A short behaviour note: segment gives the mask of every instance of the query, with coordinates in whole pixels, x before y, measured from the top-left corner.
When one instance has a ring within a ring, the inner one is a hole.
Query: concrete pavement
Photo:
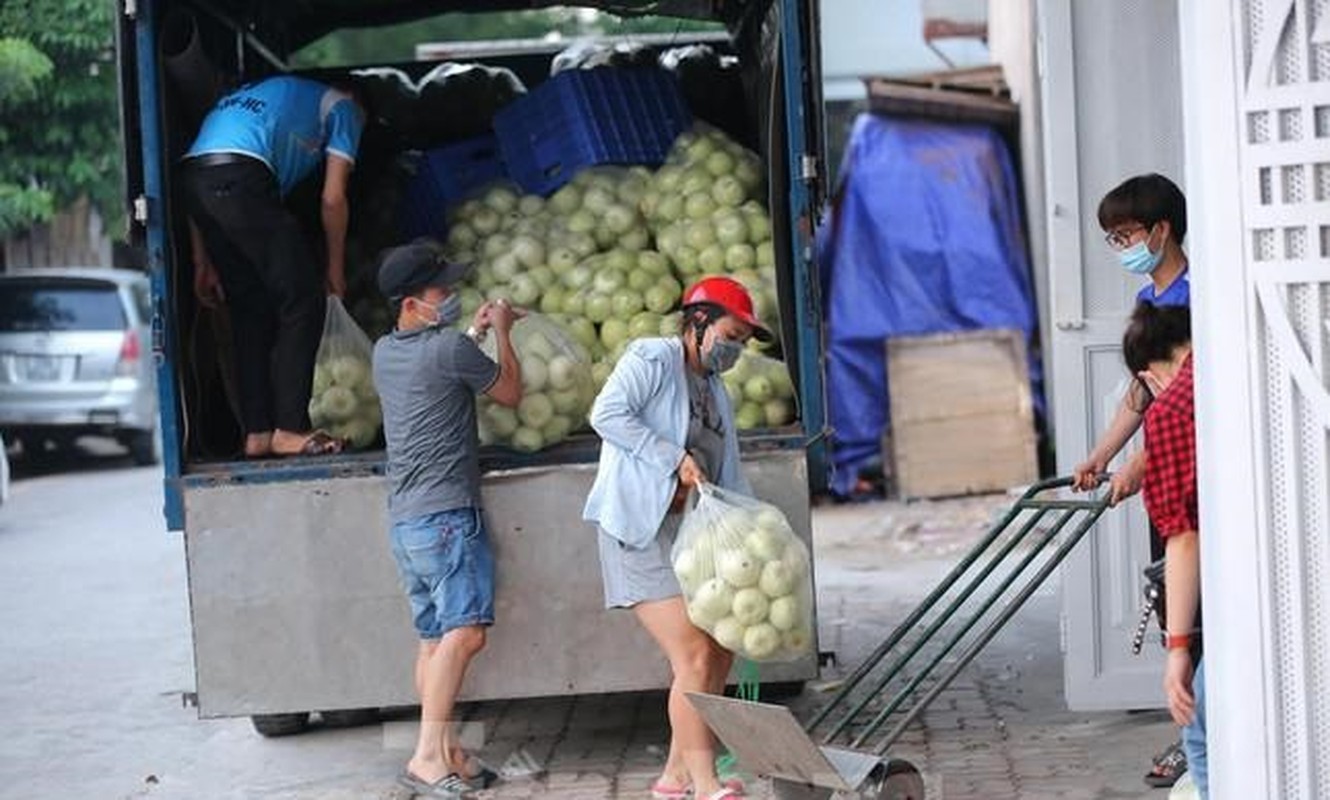
[[[81,458],[78,469],[17,480],[11,502],[0,511],[0,705],[9,728],[0,741],[0,798],[86,797],[91,798],[404,798],[391,779],[409,752],[415,733],[409,715],[367,728],[316,731],[290,739],[262,740],[244,720],[200,721],[180,700],[193,686],[182,542],[162,529],[158,471],[131,468],[121,458]],[[1166,798],[1140,781],[1149,756],[1174,735],[1163,714],[1071,713],[1063,708],[1057,589],[1049,585],[901,741],[895,753],[923,769],[930,798],[1085,798]],[[920,508],[887,504],[819,509],[815,515],[819,546],[819,586],[823,648],[835,648],[843,666],[853,666],[936,580],[1007,498],[984,498]],[[659,769],[667,736],[662,696],[655,694],[479,704],[464,709],[468,720],[482,725],[490,753],[499,759],[518,748],[548,766],[549,776],[541,782],[514,782],[484,794],[493,798],[639,798]],[[883,539],[884,519],[924,514],[943,520]],[[794,702],[799,707],[818,701],[811,691]]]

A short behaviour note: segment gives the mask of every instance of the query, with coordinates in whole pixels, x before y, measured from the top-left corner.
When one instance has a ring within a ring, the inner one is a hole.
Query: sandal
[[[335,455],[342,452],[346,444],[345,440],[333,437],[324,430],[318,429],[308,433],[298,451],[284,453],[273,451],[273,455],[281,457],[307,457],[312,456]]]
[[[728,785],[723,787],[714,793],[708,796],[707,800],[727,800],[727,798],[732,798],[736,800],[743,800],[747,796],[742,792]]]
[[[1176,742],[1157,755],[1153,760],[1152,770],[1144,775],[1144,782],[1154,788],[1171,788],[1177,781],[1181,775],[1187,771],[1187,760],[1181,742]]]
[[[675,786],[670,785],[659,780],[651,786],[650,790],[653,800],[686,800],[692,796],[692,789],[690,785],[686,784]]]
[[[426,782],[405,769],[398,777],[398,783],[411,792],[413,797],[432,798],[440,798],[444,800],[462,800],[471,796],[473,789],[461,776],[455,773],[450,773],[432,783]]]
[[[657,781],[650,789],[653,800],[685,800],[694,794],[691,785],[687,784],[672,786],[661,781]],[[729,791],[733,793],[727,796],[740,797],[745,796],[745,783],[736,776],[722,780],[722,791]],[[720,795],[724,797],[728,795]]]
[[[464,780],[473,788],[477,790],[482,790],[490,788],[501,780],[501,776],[495,771],[483,766],[479,766],[478,771],[472,774],[464,776]]]

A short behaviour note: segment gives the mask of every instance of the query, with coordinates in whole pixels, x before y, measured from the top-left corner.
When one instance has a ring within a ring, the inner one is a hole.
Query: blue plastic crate
[[[407,185],[402,205],[403,234],[408,238],[428,235],[441,238],[446,236],[445,212],[485,185],[508,177],[496,138],[492,133],[422,152],[416,164],[417,172]]]
[[[691,117],[675,75],[662,69],[605,67],[589,70],[569,70],[558,74],[498,112],[494,125],[508,173],[525,191],[548,195],[572,179],[580,169],[599,164],[638,164],[654,166],[663,162],[675,138],[691,125]]]

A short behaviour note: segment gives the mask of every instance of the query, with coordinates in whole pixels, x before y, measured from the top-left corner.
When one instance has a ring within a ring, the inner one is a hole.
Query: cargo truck
[[[118,45],[133,242],[141,255],[152,285],[151,350],[159,377],[166,526],[184,537],[200,717],[249,716],[265,736],[298,731],[314,712],[339,712],[414,704],[411,665],[414,634],[388,549],[383,452],[373,450],[322,458],[244,461],[215,443],[238,438],[223,384],[205,368],[225,361],[225,334],[194,307],[186,223],[176,196],[179,159],[217,87],[171,74],[199,56],[233,83],[286,70],[291,53],[336,29],[401,23],[431,15],[531,8],[531,3],[442,0],[278,0],[272,2],[123,0]],[[766,164],[767,203],[772,221],[783,349],[794,383],[799,417],[794,424],[743,436],[744,468],[759,495],[782,507],[801,536],[811,541],[810,498],[825,479],[823,353],[819,286],[811,242],[821,191],[822,140],[816,3],[785,0],[618,2],[602,4],[620,14],[647,13],[722,22],[726,36],[705,38],[737,57],[743,85],[745,137]],[[581,508],[594,473],[598,441],[586,432],[538,453],[523,455],[491,447],[482,453],[485,507],[497,556],[498,620],[478,668],[471,671],[462,699],[477,700],[643,690],[667,686],[668,668],[630,616],[603,610],[594,530],[581,521]],[[512,69],[530,88],[549,76],[549,56],[518,52],[475,60]],[[794,684],[816,676],[817,658],[762,669],[763,680]],[[373,153],[365,153],[354,180],[373,178]],[[394,65],[415,76],[434,65],[415,62]],[[370,211],[352,192],[352,220]],[[351,282],[368,266],[348,264]]]

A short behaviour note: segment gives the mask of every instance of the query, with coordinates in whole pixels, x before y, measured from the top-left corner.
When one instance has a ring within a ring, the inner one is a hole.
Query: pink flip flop
[[[651,788],[652,800],[686,800],[692,797],[693,791],[691,785],[673,786],[657,781]],[[722,788],[719,794],[713,796],[719,799],[729,797],[741,798],[745,796],[745,784],[741,779],[732,777],[722,782]]]
[[[651,795],[654,800],[686,800],[692,797],[692,791],[691,786],[687,785],[672,786],[661,781],[658,781],[651,786]]]

